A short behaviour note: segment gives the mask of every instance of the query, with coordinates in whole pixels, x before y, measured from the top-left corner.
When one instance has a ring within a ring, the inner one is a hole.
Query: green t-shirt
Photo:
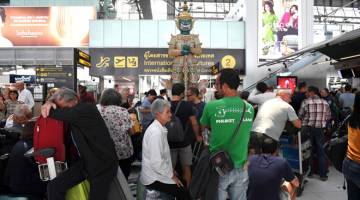
[[[244,165],[247,160],[248,150],[248,144],[253,121],[254,113],[253,107],[249,104],[245,102],[246,108],[242,124],[239,131],[233,141],[230,140],[240,120],[241,116],[243,110],[244,102],[241,98],[237,97],[225,97],[219,100],[213,101],[206,104],[200,123],[204,126],[207,126],[211,128],[210,144],[209,143],[210,152],[215,152],[219,150],[224,150],[229,153],[230,157],[234,163],[235,168],[240,168]]]

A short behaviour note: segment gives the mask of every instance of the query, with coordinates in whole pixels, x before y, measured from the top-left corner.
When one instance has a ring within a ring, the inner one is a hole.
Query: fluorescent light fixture
[[[103,76],[105,80],[114,80],[114,77],[112,76],[107,75]]]
[[[346,57],[340,58],[340,60],[345,60],[353,58],[360,57],[360,54],[355,55]]]
[[[323,64],[334,61],[335,60],[327,60],[319,62],[318,62],[311,64],[314,65],[318,65]]]
[[[125,77],[121,77],[125,80],[131,82],[131,79]]]

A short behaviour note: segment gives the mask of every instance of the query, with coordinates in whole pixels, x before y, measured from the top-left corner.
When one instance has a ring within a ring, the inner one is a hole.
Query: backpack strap
[[[179,109],[180,105],[182,102],[182,101],[181,99],[177,105],[176,109],[174,113],[174,115],[176,115]]]
[[[234,139],[237,134],[238,133],[240,128],[243,121],[244,115],[246,111],[246,104],[244,100],[243,103],[243,112],[242,112],[240,120],[235,130],[234,131],[234,132],[231,138],[232,144],[234,141]]]

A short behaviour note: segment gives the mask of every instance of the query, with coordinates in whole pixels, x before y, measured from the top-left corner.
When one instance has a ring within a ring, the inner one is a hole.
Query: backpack
[[[180,106],[182,102],[183,101],[180,101],[177,106],[175,111],[172,115],[170,122],[169,122],[164,126],[166,127],[168,131],[168,135],[167,135],[169,143],[170,142],[183,142],[185,138],[186,130],[185,132],[181,121],[176,115]]]

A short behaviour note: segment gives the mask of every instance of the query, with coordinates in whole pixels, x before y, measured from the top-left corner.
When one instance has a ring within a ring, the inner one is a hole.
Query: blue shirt
[[[280,157],[269,155],[254,155],[249,158],[249,164],[248,173],[249,177],[248,194],[248,200],[280,200],[279,196],[282,179],[291,182],[295,177],[289,165],[286,160]]]
[[[354,104],[355,96],[355,94],[351,93],[345,93],[341,94],[339,99],[341,107],[344,108],[352,108]]]
[[[194,112],[195,110],[195,115],[198,121],[200,121],[200,120],[202,116],[203,111],[205,106],[205,103],[201,101],[200,103],[196,104],[192,103],[192,104],[195,109]]]
[[[142,119],[141,123],[144,130],[147,128],[154,119],[154,118],[151,113],[152,112],[147,112],[149,113],[142,113]],[[148,99],[147,96],[145,99],[144,97],[143,103],[142,101],[141,107],[145,109],[150,109],[151,107],[151,103]]]

